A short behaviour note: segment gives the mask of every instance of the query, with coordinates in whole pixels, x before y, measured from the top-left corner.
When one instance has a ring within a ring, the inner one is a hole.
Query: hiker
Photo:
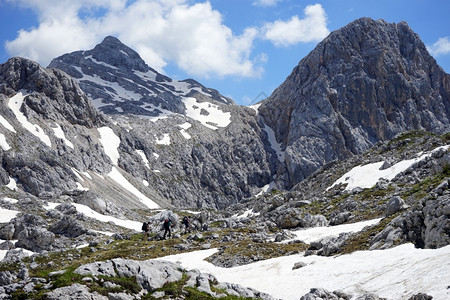
[[[170,219],[166,219],[163,224],[164,230],[164,232],[163,239],[167,238],[166,237],[167,232],[168,234],[169,239],[171,237],[171,233],[172,221]]]
[[[183,219],[182,223],[185,225],[185,235],[188,232],[190,232],[190,221],[191,223],[190,217],[186,216]]]
[[[149,232],[150,226],[149,226],[150,224],[146,222],[144,222],[142,226],[142,230],[144,233],[143,241],[148,240],[149,236]]]

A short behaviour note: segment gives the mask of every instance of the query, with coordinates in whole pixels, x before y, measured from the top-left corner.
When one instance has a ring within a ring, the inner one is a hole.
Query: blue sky
[[[215,0],[205,1],[181,0],[0,0],[0,64],[13,56],[24,56],[39,62],[42,66],[47,66],[51,59],[68,52],[91,49],[107,35],[114,35],[141,55],[148,65],[175,79],[193,78],[205,85],[216,89],[239,104],[247,105],[269,94],[283,82],[300,60],[305,56],[329,33],[361,17],[369,17],[396,23],[404,20],[419,35],[439,64],[446,72],[450,74],[450,0],[379,0],[375,1],[347,0],[308,1],[298,0]]]

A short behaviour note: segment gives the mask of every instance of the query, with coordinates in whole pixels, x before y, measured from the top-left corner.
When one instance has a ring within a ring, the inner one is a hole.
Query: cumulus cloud
[[[83,49],[91,49],[107,35],[113,35],[138,52],[148,65],[162,72],[168,63],[175,64],[189,74],[202,78],[216,76],[220,77],[234,75],[245,77],[259,77],[263,71],[262,67],[267,60],[267,55],[263,53],[252,53],[256,39],[264,38],[278,45],[284,45],[319,40],[327,34],[325,13],[320,5],[308,6],[305,10],[305,18],[300,20],[297,16],[286,22],[279,21],[266,25],[262,28],[247,27],[238,35],[225,25],[221,13],[213,8],[208,1],[194,4],[187,0],[137,0],[133,1],[123,0],[8,0],[12,3],[33,9],[39,17],[39,27],[19,31],[16,39],[6,42],[6,49],[12,55],[30,58],[46,66],[54,58],[65,53]],[[259,0],[260,4],[273,4],[280,0]]]
[[[36,28],[20,31],[16,40],[6,42],[6,49],[10,54],[27,57],[46,65],[54,58],[65,53],[82,49],[89,49],[108,35],[115,35],[126,44],[137,51],[150,66],[161,71],[169,62],[173,62],[190,74],[205,78],[212,75],[218,76],[237,75],[247,77],[258,77],[263,69],[250,57],[253,42],[258,32],[253,28],[247,28],[241,35],[236,35],[223,22],[221,14],[212,8],[210,2],[198,3],[190,6],[186,0],[138,0],[127,4],[127,0],[63,0],[56,2],[52,0],[18,0],[19,4],[35,10],[39,17],[40,25]],[[94,17],[99,10],[105,11],[101,17]]]
[[[276,6],[277,3],[283,1],[281,0],[257,0],[253,2],[252,5],[256,6],[265,7],[269,7]]]
[[[300,42],[305,42],[320,41],[329,34],[329,30],[327,28],[327,17],[323,7],[319,4],[307,6],[304,10],[305,17],[301,19],[297,16],[292,17],[289,21],[283,21],[279,20],[271,23],[267,23],[264,28],[263,31],[264,38],[279,46],[287,46],[299,43]]]
[[[436,56],[450,54],[450,37],[443,37],[445,38],[440,38],[432,45],[427,47],[429,52],[434,56]]]

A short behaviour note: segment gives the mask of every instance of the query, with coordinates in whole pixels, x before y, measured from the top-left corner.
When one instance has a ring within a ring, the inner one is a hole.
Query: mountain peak
[[[97,60],[108,64],[116,67],[123,68],[127,70],[134,70],[143,72],[147,72],[150,68],[146,64],[144,60],[142,59],[138,53],[124,44],[118,39],[112,36],[107,36],[100,44],[96,45],[92,51],[92,57]]]
[[[402,132],[410,130],[423,130],[439,133],[447,132],[450,127],[450,77],[437,64],[417,34],[404,21],[397,24],[368,18],[361,18],[333,32],[326,38],[298,64],[287,78],[260,107],[259,111],[266,121],[274,130],[277,139],[286,149],[286,153],[302,153],[293,157],[287,157],[290,163],[292,177],[297,181],[307,176],[319,166],[331,160],[344,158],[365,151],[381,140],[387,140]],[[316,153],[308,160],[303,160],[311,153]]]

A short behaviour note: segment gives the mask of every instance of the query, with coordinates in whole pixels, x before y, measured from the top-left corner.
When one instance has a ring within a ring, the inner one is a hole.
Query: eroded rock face
[[[414,129],[442,133],[449,131],[450,109],[450,76],[441,69],[427,51],[425,46],[404,21],[394,25],[381,20],[362,18],[332,33],[325,39],[306,57],[300,62],[287,79],[259,108],[260,113],[275,132],[277,139],[285,149],[287,166],[292,185],[307,177],[320,166],[335,159],[342,159],[367,150],[378,141],[390,139],[400,132]]]

